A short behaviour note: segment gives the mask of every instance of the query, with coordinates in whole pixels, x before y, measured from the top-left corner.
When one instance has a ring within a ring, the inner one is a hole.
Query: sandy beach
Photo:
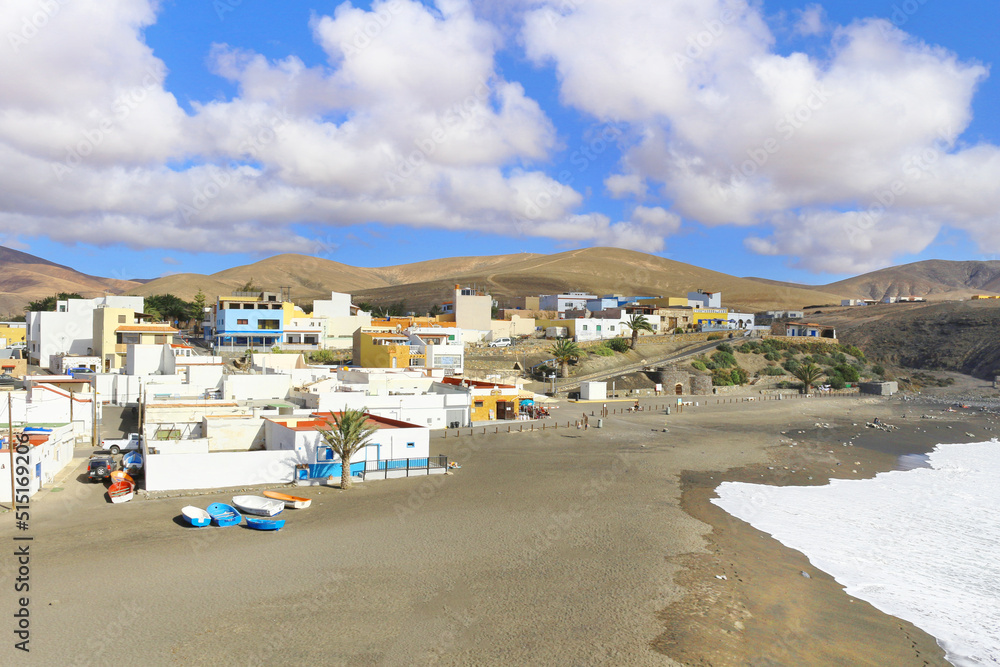
[[[920,420],[914,405],[850,397],[704,406],[669,416],[653,411],[608,417],[604,428],[432,439],[432,453],[444,453],[463,466],[453,475],[362,483],[348,492],[319,487],[299,489],[315,501],[308,511],[286,511],[287,528],[273,535],[236,527],[193,530],[178,519],[181,506],[231,500],[232,492],[110,505],[103,499],[104,486],[71,482],[32,505],[31,664],[392,665],[430,664],[659,665],[946,664],[932,637],[851,597],[801,556],[707,503],[716,484],[726,478],[785,483],[823,483],[824,475],[867,476],[894,466],[893,442],[922,446],[986,435],[987,422],[964,412],[952,420]],[[905,432],[863,434],[884,451],[842,445],[874,416],[903,425]],[[27,661],[10,640],[2,649],[4,665]],[[554,411],[577,416],[582,407],[570,404]],[[1,565],[9,582],[13,563],[9,557]],[[4,605],[12,613],[15,602],[8,587]]]

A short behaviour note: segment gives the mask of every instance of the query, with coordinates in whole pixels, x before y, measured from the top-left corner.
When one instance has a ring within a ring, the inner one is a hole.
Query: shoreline
[[[712,527],[706,537],[706,553],[688,554],[677,560],[684,566],[675,581],[687,590],[685,596],[662,611],[659,617],[667,628],[653,647],[683,664],[743,664],[766,665],[807,664],[950,666],[937,639],[909,622],[887,614],[850,595],[829,574],[813,566],[805,556],[712,504],[717,486],[725,481],[784,486],[826,485],[831,478],[856,479],[870,478],[881,472],[900,470],[899,457],[908,454],[927,454],[940,444],[982,441],[995,437],[988,417],[978,411],[945,413],[940,401],[886,401],[870,410],[872,415],[899,428],[889,433],[865,427],[861,421],[828,429],[825,425],[782,431],[782,443],[770,449],[772,464],[737,467],[721,472],[683,472],[681,506],[690,516]]]

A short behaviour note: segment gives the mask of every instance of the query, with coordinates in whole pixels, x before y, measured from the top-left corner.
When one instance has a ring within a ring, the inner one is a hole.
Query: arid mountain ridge
[[[955,261],[932,260],[888,268],[826,285],[803,285],[758,278],[742,278],[643,253],[613,248],[590,248],[549,255],[527,253],[479,257],[444,258],[394,266],[372,268],[356,267],[317,257],[285,254],[211,274],[178,274],[147,281],[95,277],[17,250],[0,247],[0,307],[8,314],[20,314],[28,302],[59,292],[77,292],[86,297],[113,294],[153,295],[170,293],[189,300],[200,288],[210,300],[229,293],[248,282],[270,290],[290,286],[293,300],[302,303],[326,296],[332,291],[355,294],[355,301],[391,302],[405,301],[408,307],[421,312],[448,299],[455,284],[477,286],[494,295],[502,307],[514,297],[567,291],[676,296],[698,289],[723,292],[724,306],[755,311],[840,303],[840,298],[880,298],[884,296],[913,295],[935,300],[962,300],[975,293],[1000,293],[1000,261]]]

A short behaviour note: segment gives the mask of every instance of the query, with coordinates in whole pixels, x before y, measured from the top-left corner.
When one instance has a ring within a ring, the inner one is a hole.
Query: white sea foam
[[[832,575],[852,595],[889,614],[908,620],[936,638],[954,666],[1000,665],[1000,441],[982,443],[941,445],[929,457],[930,468],[882,473],[870,480],[835,480],[823,487],[778,487],[741,483],[723,483],[718,489],[719,498],[713,502],[731,514],[774,536],[778,541],[805,554],[816,567]]]

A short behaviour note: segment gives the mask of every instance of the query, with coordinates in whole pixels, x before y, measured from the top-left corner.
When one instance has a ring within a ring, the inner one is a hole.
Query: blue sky
[[[595,245],[619,245],[729,273],[808,283],[823,283],[887,265],[927,259],[997,259],[996,176],[1000,176],[1000,84],[988,68],[1000,60],[999,11],[994,1],[827,2],[707,0],[681,25],[689,0],[663,3],[645,20],[638,2],[634,27],[614,11],[630,3],[445,1],[420,5],[403,0],[347,5],[290,0],[280,3],[221,0],[202,2],[123,0],[94,4],[71,46],[100,55],[96,68],[73,56],[56,31],[73,28],[71,4],[29,38],[10,40],[33,5],[18,0],[1,12],[11,48],[0,56],[11,70],[31,68],[34,57],[67,78],[103,75],[109,90],[62,100],[40,98],[31,81],[9,83],[0,106],[31,110],[66,133],[48,144],[21,139],[29,123],[0,128],[9,173],[29,173],[47,160],[56,175],[55,191],[20,187],[0,192],[7,213],[0,217],[1,242],[94,275],[146,279],[177,272],[211,273],[285,251],[305,252],[348,264],[377,267],[449,256],[526,252],[549,253]],[[485,74],[492,78],[473,115],[449,133],[397,187],[372,155],[380,151],[400,165]],[[103,135],[94,132],[107,108],[123,110]],[[807,119],[793,130],[779,120],[798,111]],[[134,108],[115,107],[124,93],[136,97]],[[274,125],[273,135],[234,128]],[[757,152],[765,163],[746,163]]]

